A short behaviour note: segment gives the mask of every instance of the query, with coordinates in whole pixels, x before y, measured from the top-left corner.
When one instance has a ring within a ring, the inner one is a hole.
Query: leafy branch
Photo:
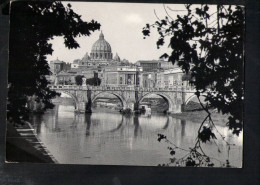
[[[8,83],[9,87],[8,92],[8,99],[7,108],[8,112],[7,117],[14,120],[14,122],[19,123],[23,120],[28,119],[28,112],[30,111],[27,105],[27,101],[28,97],[36,96],[36,101],[44,103],[44,111],[48,108],[53,108],[54,105],[52,104],[51,99],[59,94],[48,88],[49,81],[46,79],[46,75],[50,75],[50,69],[46,57],[46,56],[53,53],[52,45],[48,41],[57,36],[63,37],[65,46],[69,49],[78,48],[79,44],[74,38],[82,36],[89,36],[91,33],[100,28],[100,24],[93,20],[89,22],[86,22],[81,19],[81,16],[74,12],[70,3],[65,6],[59,1],[51,2],[39,2],[33,1],[29,2],[25,1],[17,1],[11,3],[10,24],[10,37],[9,60]]]
[[[173,64],[177,63],[181,67],[184,72],[192,74],[189,83],[196,87],[196,94],[203,109],[207,114],[200,126],[198,132],[198,136],[194,147],[190,151],[190,155],[185,156],[186,166],[197,166],[202,164],[202,161],[209,165],[206,155],[201,147],[201,143],[205,143],[212,140],[217,145],[215,141],[216,137],[212,130],[214,127],[216,131],[229,147],[232,145],[227,142],[224,137],[217,129],[212,119],[208,107],[216,109],[223,114],[227,114],[229,120],[227,125],[234,135],[238,135],[242,131],[243,123],[243,116],[242,112],[243,108],[244,92],[243,70],[244,54],[245,16],[244,7],[240,6],[228,6],[220,5],[212,7],[205,4],[199,6],[197,5],[191,10],[192,5],[186,5],[182,15],[177,14],[175,20],[164,7],[167,16],[162,20],[157,16],[157,20],[153,25],[147,24],[142,30],[144,37],[150,36],[151,32],[151,28],[155,28],[160,35],[156,43],[158,49],[166,43],[166,38],[170,37],[168,46],[172,49],[171,53],[165,53],[160,57],[166,59]],[[201,94],[205,94],[206,108],[201,102],[199,98]],[[194,155],[199,160],[194,162]],[[210,126],[204,125],[207,120]],[[181,149],[174,145],[174,149]],[[228,161],[225,166],[230,166]]]

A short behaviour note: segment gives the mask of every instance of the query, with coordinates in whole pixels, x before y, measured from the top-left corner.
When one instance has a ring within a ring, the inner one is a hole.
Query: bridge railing
[[[108,90],[117,91],[149,91],[147,92],[152,91],[195,91],[195,87],[188,84],[182,84],[181,86],[176,84],[175,85],[168,87],[170,86],[162,87],[150,87],[152,88],[133,86],[134,87],[124,86],[117,86],[119,87],[111,86],[92,86],[86,85],[88,86],[67,85],[49,85],[50,90],[51,89],[78,90],[87,90],[106,91],[104,90],[110,91]]]

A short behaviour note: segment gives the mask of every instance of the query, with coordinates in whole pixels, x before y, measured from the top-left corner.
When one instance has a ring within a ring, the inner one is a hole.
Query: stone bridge
[[[92,104],[101,94],[106,93],[112,94],[118,98],[121,101],[123,110],[128,108],[132,110],[136,110],[139,108],[139,104],[144,98],[150,96],[148,95],[154,94],[159,96],[163,98],[168,104],[168,113],[181,113],[183,105],[185,105],[195,96],[193,87],[185,84],[180,83],[182,85],[177,85],[173,87],[169,88],[152,88],[130,87],[124,86],[120,87],[106,86],[87,86],[65,85],[50,85],[49,88],[56,91],[60,93],[64,93],[70,96],[74,100],[75,104],[75,111],[80,112],[91,112],[91,108]]]

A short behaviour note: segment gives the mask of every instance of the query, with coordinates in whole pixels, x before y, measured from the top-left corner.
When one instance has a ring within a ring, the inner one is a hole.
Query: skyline
[[[53,44],[53,55],[47,55],[47,60],[49,61],[57,59],[71,63],[76,59],[82,59],[85,54],[91,52],[91,48],[95,41],[98,40],[102,29],[106,41],[111,45],[113,56],[114,57],[117,52],[121,60],[124,59],[129,60],[129,62],[134,63],[139,60],[158,60],[161,55],[166,52],[169,53],[170,50],[167,46],[167,38],[164,46],[157,50],[156,42],[159,36],[159,34],[154,30],[149,38],[143,39],[142,28],[148,23],[153,23],[157,20],[156,14],[160,18],[163,18],[167,15],[164,8],[163,4],[126,3],[104,3],[90,2],[92,3],[82,2],[64,2],[65,7],[68,3],[72,4],[72,8],[77,14],[81,15],[82,20],[90,22],[93,19],[101,24],[100,30],[92,32],[90,36],[84,36],[76,38],[80,46],[80,48],[70,50],[65,47],[62,37],[53,37],[55,39],[48,41]],[[184,5],[180,5],[166,4],[173,9],[184,9]],[[157,11],[155,15],[154,11]]]

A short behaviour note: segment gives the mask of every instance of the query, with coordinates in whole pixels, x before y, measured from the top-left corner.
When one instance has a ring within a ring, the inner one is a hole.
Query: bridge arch
[[[186,95],[184,104],[186,105],[195,97],[197,96],[194,94],[189,94],[187,95]]]
[[[122,105],[122,106],[124,110],[127,106],[127,102],[126,101],[122,96],[115,92],[103,91],[104,92],[100,92],[93,97],[91,101],[93,102],[102,94],[106,93],[111,94],[117,97],[120,101]]]
[[[56,92],[61,93],[63,93],[69,96],[73,99],[75,106],[74,104],[75,110],[77,110],[79,109],[79,103],[77,97],[75,96],[71,93],[67,91],[60,91],[56,90]]]
[[[156,95],[157,95],[163,98],[167,102],[169,107],[168,106],[168,111],[173,111],[174,107],[174,104],[170,96],[167,95],[163,93],[159,92],[150,92],[145,94],[139,99],[138,104],[146,97],[153,94]]]
[[[193,93],[187,93],[185,96],[184,106],[185,105],[187,105],[190,101],[196,97],[198,97]],[[200,100],[203,104],[206,103],[205,100],[205,95],[204,93],[201,97],[200,95]]]

